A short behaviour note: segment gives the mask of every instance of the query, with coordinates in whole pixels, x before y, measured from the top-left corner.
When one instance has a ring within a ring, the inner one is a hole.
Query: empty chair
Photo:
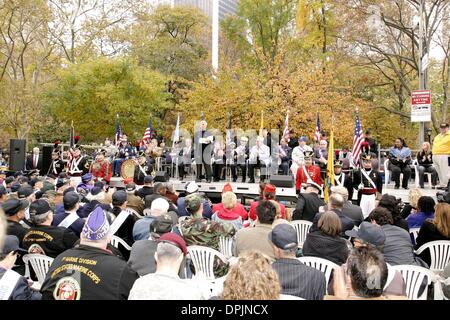
[[[123,246],[126,250],[131,251],[131,247],[122,239],[118,237],[113,235],[111,241],[111,245],[118,249],[119,249],[119,244]]]
[[[431,283],[433,279],[434,275],[431,271],[425,268],[417,266],[409,265],[398,265],[392,267],[401,273],[404,280],[406,284],[406,292],[409,300],[427,300],[427,295],[428,287]],[[426,287],[421,289],[423,289],[419,297],[419,295],[422,283],[426,283]]]
[[[289,223],[293,226],[297,233],[298,247],[302,247],[311,226],[312,226],[312,222],[304,220],[296,220]]]
[[[298,259],[298,260],[306,265],[314,268],[324,273],[325,275],[327,285],[327,287],[329,282],[332,270],[339,267],[338,265],[328,260],[322,258],[314,257],[301,257],[296,259]]]
[[[222,254],[226,257],[229,258],[233,256],[233,250],[234,238],[230,237],[219,236],[219,249]]]
[[[450,241],[446,240],[440,240],[438,241],[432,241],[427,243],[423,245],[414,252],[418,255],[421,254],[424,250],[428,249],[430,253],[431,261],[430,270],[437,272],[442,271],[450,261]]]
[[[195,278],[199,279],[210,280],[215,279],[214,270],[214,262],[217,256],[222,262],[227,263],[227,258],[221,253],[211,248],[206,247],[202,246],[188,246],[187,248],[188,254],[193,263],[195,271]]]
[[[26,268],[29,270],[29,266],[30,264],[32,268],[37,276],[39,285],[40,285],[44,282],[45,278],[50,266],[53,262],[54,258],[39,254],[27,254],[23,256],[23,260],[26,265]],[[27,271],[26,270],[26,274],[29,274],[29,271]]]

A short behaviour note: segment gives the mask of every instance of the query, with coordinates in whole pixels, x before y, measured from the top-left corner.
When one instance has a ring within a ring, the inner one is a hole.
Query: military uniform
[[[185,171],[185,167],[190,165],[192,164],[192,160],[194,157],[194,149],[192,146],[188,147],[185,146],[180,150],[178,160],[178,167],[180,180],[183,180],[186,173]]]
[[[30,228],[25,235],[22,242],[23,248],[27,250],[30,253],[35,253],[45,255],[54,258],[64,251],[72,248],[79,239],[73,232],[66,228],[42,225],[38,225]]]
[[[301,190],[302,185],[307,183],[311,180],[320,186],[322,183],[320,168],[318,166],[312,165],[310,166],[302,166],[297,170],[296,183],[296,188],[297,192]]]
[[[150,162],[146,159],[145,163],[143,164],[142,165],[137,163],[135,167],[134,176],[134,182],[138,185],[143,185],[145,176],[151,175],[151,174],[153,170],[153,166],[148,163]]]
[[[353,178],[353,188],[358,190],[358,204],[361,208],[365,219],[375,207],[375,203],[376,197],[377,192],[381,194],[382,192],[382,179],[380,173],[376,170],[372,169],[368,170],[364,169],[359,169],[354,171]]]
[[[94,177],[98,180],[104,180],[109,183],[110,180],[112,175],[112,167],[111,163],[107,160],[105,159],[104,161],[100,162],[96,160],[97,161],[94,161],[90,168],[90,171]]]
[[[57,178],[64,169],[65,166],[65,162],[60,159],[55,159],[57,160],[53,160],[50,166],[48,176],[53,178]]]
[[[88,159],[84,156],[81,156],[77,158],[72,158],[68,163],[68,172],[70,176],[75,177],[80,177],[85,174],[89,172],[89,168],[86,164]]]
[[[44,300],[127,300],[130,291],[134,283],[139,275],[129,267],[125,261],[119,258],[109,251],[85,245],[80,245],[72,249],[68,250],[57,256],[51,265],[41,289]]]

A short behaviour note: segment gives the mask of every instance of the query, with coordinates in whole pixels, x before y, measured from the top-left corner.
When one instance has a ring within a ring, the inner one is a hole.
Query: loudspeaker
[[[279,187],[292,188],[294,185],[294,180],[292,175],[271,175],[270,179],[270,183],[277,187]]]
[[[165,182],[169,181],[170,178],[168,172],[164,171],[157,171],[155,176],[154,178],[154,182]]]
[[[9,169],[12,171],[20,171],[25,170],[25,154],[26,140],[16,139],[11,139],[10,142],[10,148]]]
[[[42,170],[43,170],[41,174],[47,174],[47,171],[48,173],[52,162],[52,156],[53,146],[45,146],[43,147],[42,160]]]

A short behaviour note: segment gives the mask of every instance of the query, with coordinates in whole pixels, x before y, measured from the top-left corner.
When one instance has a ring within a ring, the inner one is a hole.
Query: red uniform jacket
[[[306,169],[312,181],[319,185],[322,185],[321,173],[319,167],[314,165],[310,165],[312,166],[306,167]],[[307,177],[304,172],[303,167],[299,167],[297,171],[296,182],[296,191],[300,190],[302,184],[307,183]]]
[[[112,167],[111,163],[107,161],[103,161],[101,164],[97,162],[94,162],[91,166],[90,171],[95,178],[101,178],[103,179],[109,183],[110,180],[112,175]]]

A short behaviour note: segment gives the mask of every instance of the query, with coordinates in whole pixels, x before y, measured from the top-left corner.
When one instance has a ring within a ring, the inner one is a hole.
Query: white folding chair
[[[54,258],[39,254],[27,254],[22,257],[27,269],[30,270],[29,264],[31,266],[35,273],[38,279],[39,286],[41,286],[43,283],[45,279],[47,273],[54,259]]]
[[[427,243],[423,245],[417,250],[414,252],[418,255],[421,254],[424,250],[428,249],[430,253],[431,261],[430,270],[437,272],[442,271],[450,261],[450,241],[446,240],[441,240],[437,241],[432,241]]]
[[[119,244],[123,246],[126,250],[131,251],[131,247],[122,239],[114,235],[113,235],[111,239],[111,245],[118,249],[119,249]]]
[[[312,222],[304,220],[295,220],[290,222],[290,223],[294,228],[296,231],[297,235],[298,247],[302,247],[311,226],[312,226]]]
[[[329,282],[331,275],[331,273],[333,269],[339,267],[338,265],[331,261],[321,258],[317,257],[313,257],[305,256],[307,257],[303,257],[297,258],[299,261],[324,273],[325,275],[327,287]]]
[[[421,228],[410,228],[409,231],[410,235],[412,235],[412,242],[415,246],[416,243],[416,240],[418,236],[420,229]]]
[[[407,265],[398,265],[392,267],[401,273],[404,280],[406,284],[406,290],[407,296],[409,300],[427,300],[428,287],[432,282],[435,275],[429,270],[425,268],[419,266]],[[423,283],[427,284],[423,291],[419,297],[419,291]]]
[[[223,254],[216,250],[206,247],[193,245],[195,246],[188,246],[187,248],[188,254],[193,263],[195,271],[195,279],[211,280],[215,279],[214,272],[214,263],[216,256],[225,263],[227,262],[227,258]]]
[[[192,281],[196,282],[206,297],[204,299],[208,299],[212,297],[216,297],[220,295],[222,293],[225,279],[226,279],[226,276],[224,276],[219,278],[210,280],[200,279],[193,279],[189,280]]]
[[[233,256],[233,250],[234,238],[232,237],[228,237],[220,236],[219,239],[219,249],[222,254],[226,257],[229,258]]]

